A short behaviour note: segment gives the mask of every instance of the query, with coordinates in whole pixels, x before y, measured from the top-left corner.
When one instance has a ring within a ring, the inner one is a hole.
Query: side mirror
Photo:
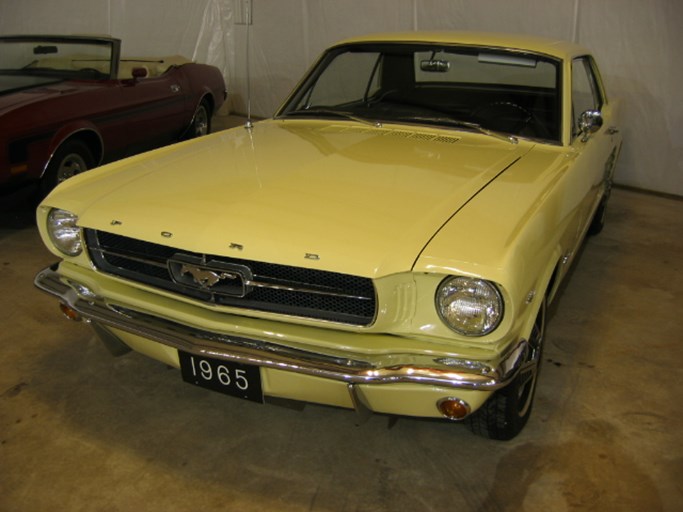
[[[134,80],[145,78],[148,76],[148,71],[146,67],[136,67],[132,69],[132,76]]]
[[[597,110],[587,110],[580,115],[578,124],[580,133],[583,135],[582,142],[586,142],[591,134],[599,130],[603,124],[603,120],[601,112]]]

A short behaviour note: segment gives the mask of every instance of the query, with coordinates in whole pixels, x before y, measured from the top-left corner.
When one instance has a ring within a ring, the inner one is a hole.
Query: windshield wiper
[[[286,112],[279,117],[284,118],[292,116],[307,116],[314,117],[319,115],[326,116],[332,116],[341,117],[365,124],[377,127],[382,127],[381,123],[378,121],[374,121],[360,117],[350,112],[339,110],[323,108],[310,108],[306,109],[303,109]]]
[[[494,131],[483,127],[477,123],[459,120],[448,117],[436,117],[414,116],[410,116],[403,119],[419,122],[443,124],[450,126],[462,127],[502,140],[515,144],[519,143],[517,137],[510,135]]]

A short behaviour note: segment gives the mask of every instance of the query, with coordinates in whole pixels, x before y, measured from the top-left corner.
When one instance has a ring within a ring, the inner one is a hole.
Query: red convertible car
[[[180,140],[209,133],[212,115],[226,99],[226,85],[217,67],[192,62],[180,56],[152,58],[120,58],[120,39],[105,37],[65,36],[21,36],[0,36],[0,192],[9,192],[38,180],[44,193],[72,175],[104,163]]]

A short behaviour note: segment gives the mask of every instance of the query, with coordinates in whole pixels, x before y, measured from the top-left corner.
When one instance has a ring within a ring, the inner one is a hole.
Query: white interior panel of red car
[[[4,2],[1,10],[0,33],[107,33],[123,40],[123,55],[183,55],[195,61],[215,65],[223,71],[231,97],[229,105],[234,112],[247,113],[247,96],[255,117],[271,116],[321,50],[338,40],[370,32],[426,30],[468,30],[524,33],[574,41],[592,50],[597,59],[612,101],[620,97],[625,145],[615,177],[616,183],[683,197],[683,140],[670,134],[683,131],[683,102],[679,101],[683,67],[670,64],[683,61],[683,35],[678,26],[683,18],[683,3],[664,0],[645,2],[605,2],[525,0],[492,2],[435,0],[426,3],[415,0],[348,0],[344,2],[319,2],[315,0],[202,0],[169,4],[164,0],[140,2],[85,2],[81,0],[54,0],[35,10],[30,2]],[[247,80],[246,54],[250,55],[251,80]],[[247,52],[247,28],[251,50]]]

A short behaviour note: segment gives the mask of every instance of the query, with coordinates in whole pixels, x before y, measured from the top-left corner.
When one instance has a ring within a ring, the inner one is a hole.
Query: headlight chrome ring
[[[452,276],[443,280],[437,289],[435,297],[436,308],[441,319],[448,327],[459,334],[472,337],[483,336],[495,330],[502,320],[504,306],[502,296],[497,286],[490,282],[482,279],[460,276]]]
[[[65,210],[53,208],[48,214],[47,219],[47,229],[50,239],[56,248],[65,255],[73,257],[79,255],[82,251],[81,229],[78,225],[78,217],[74,214]]]

